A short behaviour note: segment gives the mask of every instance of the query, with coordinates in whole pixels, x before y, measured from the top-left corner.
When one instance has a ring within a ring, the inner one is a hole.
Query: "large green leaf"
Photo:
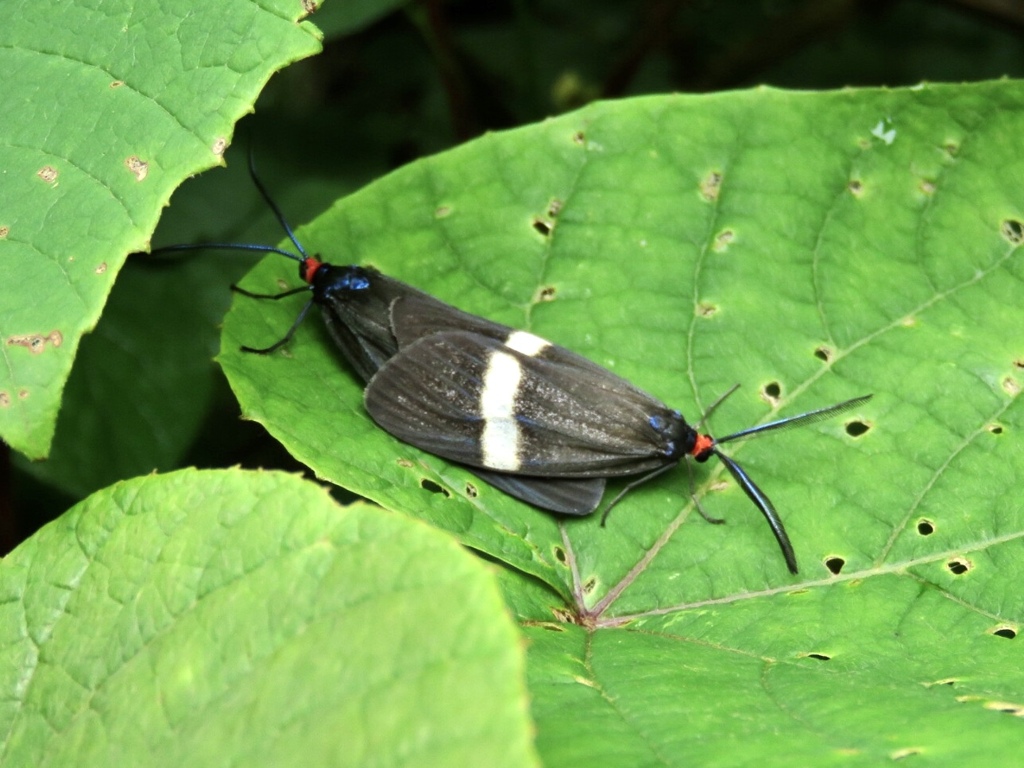
[[[778,748],[841,763],[851,750],[872,760],[907,749],[985,751],[952,736],[963,727],[992,729],[996,746],[1016,727],[997,702],[1024,702],[1022,681],[1003,670],[1020,666],[1019,641],[1009,640],[1023,616],[1016,575],[1021,568],[1024,513],[1016,486],[1024,468],[1019,397],[1024,349],[1018,329],[1024,297],[1024,200],[1019,136],[1024,135],[1024,85],[1001,83],[810,94],[760,90],[707,96],[656,97],[601,104],[533,126],[485,138],[412,165],[345,199],[301,233],[309,250],[337,263],[366,262],[472,312],[539,333],[611,368],[695,418],[734,382],[744,385],[715,415],[718,433],[869,392],[876,398],[849,417],[730,449],[780,508],[803,569],[791,578],[762,519],[720,466],[697,467],[693,474],[706,511],[729,522],[713,527],[693,513],[686,470],[667,474],[625,498],[602,529],[596,519],[561,521],[511,500],[458,468],[402,444],[375,427],[361,408],[361,385],[338,358],[319,322],[307,322],[287,348],[267,358],[239,353],[239,344],[267,345],[284,334],[305,298],[263,303],[240,297],[227,318],[220,359],[247,415],[261,422],[318,475],[453,532],[465,543],[543,581],[550,591],[508,596],[528,624],[570,617],[590,629],[532,630],[533,691],[542,749],[552,766],[604,755],[603,764],[688,764],[698,754],[712,764],[743,764]],[[249,289],[272,291],[296,284],[295,265],[275,256],[245,279]],[[582,710],[568,709],[585,702],[602,717],[581,732]],[[922,731],[902,714],[905,705],[930,721]]]
[[[341,509],[316,485],[282,473],[198,472],[193,470],[127,481],[97,493],[32,538],[0,564],[3,613],[0,674],[6,694],[0,722],[4,766],[313,766],[535,765],[525,694],[521,642],[503,606],[490,569],[429,527],[363,504]]]
[[[0,335],[4,358],[0,371],[0,434],[11,446],[35,459],[47,455],[62,391],[83,334],[95,326],[113,282],[129,252],[145,249],[161,211],[183,178],[219,163],[237,119],[251,109],[256,96],[274,71],[319,49],[313,26],[296,22],[305,12],[301,0],[233,1],[197,4],[188,0],[123,0],[98,4],[76,0],[42,3],[14,0],[5,4],[0,34],[0,68],[5,72],[5,107],[0,113],[0,150],[4,205],[0,220]]]

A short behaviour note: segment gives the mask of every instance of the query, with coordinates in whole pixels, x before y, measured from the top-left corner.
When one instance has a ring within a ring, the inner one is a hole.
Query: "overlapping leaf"
[[[99,492],[36,535],[0,565],[3,612],[2,673],[6,695],[0,726],[4,766],[223,765],[225,760],[256,766],[315,765],[535,765],[523,680],[522,647],[487,568],[448,539],[427,527],[363,504],[343,509],[313,484],[279,473],[190,471],[129,481]]]
[[[287,350],[269,358],[242,355],[238,345],[267,345],[286,331],[304,299],[272,303],[238,299],[226,323],[221,360],[247,414],[263,423],[319,475],[453,532],[468,544],[546,582],[553,592],[524,603],[523,620],[546,623],[573,615],[593,632],[531,632],[537,717],[547,757],[605,754],[610,745],[642,744],[644,761],[627,748],[622,764],[687,764],[683,751],[706,742],[716,723],[738,717],[750,724],[751,750],[832,745],[836,761],[855,753],[868,760],[931,747],[962,755],[967,747],[944,736],[958,727],[1016,727],[1000,710],[1024,699],[1019,681],[996,673],[1020,653],[1012,639],[1023,612],[1013,578],[1021,568],[1024,521],[1014,488],[1024,466],[1019,398],[1024,355],[1017,328],[1024,296],[1022,163],[1016,141],[1024,125],[1024,87],[1003,83],[800,95],[766,90],[701,97],[657,97],[602,104],[542,124],[484,138],[447,154],[421,161],[344,200],[301,233],[309,250],[331,261],[369,263],[474,313],[534,331],[604,364],[695,418],[722,392],[738,381],[743,387],[714,416],[718,433],[869,392],[876,398],[848,418],[737,446],[732,452],[779,506],[801,561],[801,577],[790,578],[763,521],[718,466],[699,467],[694,474],[705,509],[728,523],[711,527],[693,513],[686,471],[671,472],[625,499],[603,530],[594,520],[560,522],[500,495],[461,470],[399,443],[375,428],[361,409],[361,389],[316,322],[308,322]],[[618,726],[605,741],[569,743],[555,712],[587,700]],[[245,286],[270,291],[297,284],[293,264],[279,258],[262,264]],[[712,690],[704,729],[679,726],[697,688]],[[872,714],[843,728],[829,713],[869,693]],[[934,719],[919,738],[896,716],[909,700]],[[765,696],[733,708],[728,686]],[[632,661],[638,653],[654,661],[640,678]],[[733,747],[721,741],[708,748],[709,760]]]
[[[35,459],[47,455],[64,386],[82,335],[95,326],[116,275],[129,252],[143,250],[172,191],[188,176],[219,163],[237,119],[248,112],[270,75],[286,64],[314,53],[320,47],[311,25],[296,22],[305,12],[300,1],[193,3],[187,0],[105,3],[101,6],[71,0],[59,3],[8,2],[0,30],[0,66],[6,75],[5,107],[0,113],[0,165],[3,169],[3,211],[0,215],[0,288],[3,292],[0,332],[4,363],[0,368],[0,433],[11,446]]]

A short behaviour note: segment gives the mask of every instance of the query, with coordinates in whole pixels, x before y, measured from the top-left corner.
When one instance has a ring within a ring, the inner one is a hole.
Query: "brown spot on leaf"
[[[920,754],[920,749],[911,747],[894,750],[890,755],[890,758],[894,761],[902,760],[902,759]]]
[[[440,219],[445,218],[451,214],[452,210],[451,206],[443,205],[436,208],[434,214],[436,218]]]
[[[559,214],[564,204],[562,200],[555,198],[550,201],[547,212],[549,217],[554,218]]]
[[[1014,397],[1020,394],[1021,388],[1020,383],[1016,381],[1013,377],[1008,376],[1003,379],[1002,386],[1006,393]]]
[[[987,701],[983,706],[987,709],[1005,713],[1020,717],[1024,717],[1024,705],[1009,702],[999,701]]]
[[[401,467],[406,468],[410,468],[414,467],[414,463],[410,460],[402,458],[397,460],[397,464]]]
[[[107,262],[101,262],[94,270],[95,274],[100,275],[105,273],[107,269]]]
[[[0,239],[6,239],[9,234],[10,230],[9,226],[0,226]]]
[[[848,191],[855,197],[860,197],[863,192],[863,184],[861,180],[857,179],[851,179],[848,183]]]
[[[935,183],[929,180],[922,180],[919,186],[919,188],[923,194],[928,195],[934,194],[936,187]]]
[[[728,229],[719,233],[716,237],[712,245],[712,250],[716,252],[724,252],[735,238],[735,234],[733,230],[728,230]]]
[[[124,85],[124,81],[119,80],[115,80],[110,83],[110,88],[114,89],[122,87]]]
[[[28,398],[29,396],[29,391],[23,389],[19,391],[18,395],[19,399],[23,400]]]
[[[35,354],[39,354],[44,351],[48,343],[55,347],[59,347],[62,343],[63,339],[62,335],[59,331],[55,330],[46,335],[34,334],[15,335],[8,337],[7,342],[8,346],[20,346],[25,348]]]
[[[556,296],[556,288],[553,286],[541,286],[538,291],[536,297],[536,302],[549,302],[554,300]]]
[[[466,493],[467,497],[472,499],[477,498],[478,494],[478,490],[476,486],[472,483],[466,482]]]
[[[135,176],[137,181],[141,182],[147,177],[148,173],[149,164],[138,157],[133,155],[129,157],[125,160],[125,165]]]
[[[701,317],[709,318],[716,314],[718,310],[717,306],[707,302],[699,302],[696,308],[696,314]]]
[[[10,402],[10,398],[9,394],[5,391],[0,391],[0,407],[5,407],[9,406]]]
[[[584,145],[586,140],[585,134],[582,130],[572,133],[572,140],[575,144],[580,145]]]
[[[44,181],[48,183],[53,184],[58,177],[58,171],[53,167],[49,165],[46,165],[37,172],[37,175]]]
[[[310,15],[316,12],[319,7],[318,3],[314,0],[302,0],[302,6],[304,11],[306,15]]]
[[[709,202],[717,200],[720,190],[723,177],[722,173],[717,171],[711,171],[700,181],[700,193],[703,198]]]
[[[213,154],[218,157],[222,157],[228,145],[226,138],[220,137],[216,139],[211,148]]]

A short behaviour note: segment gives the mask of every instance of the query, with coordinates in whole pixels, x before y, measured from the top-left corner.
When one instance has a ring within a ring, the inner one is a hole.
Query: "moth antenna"
[[[299,261],[309,258],[304,248],[298,240],[280,208],[264,185],[258,175],[255,163],[255,156],[252,145],[250,144],[248,156],[248,163],[250,175],[254,183],[264,200],[271,209],[286,234],[303,258]]]
[[[716,439],[714,443],[719,444],[759,434],[765,432],[793,428],[824,420],[853,409],[869,400],[873,395],[869,394],[855,398],[830,406],[818,409],[795,416],[781,419],[761,425],[756,426]]]

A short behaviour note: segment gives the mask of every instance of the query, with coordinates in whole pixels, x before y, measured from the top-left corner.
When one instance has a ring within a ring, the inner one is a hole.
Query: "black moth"
[[[790,572],[798,573],[794,550],[773,504],[737,463],[718,449],[722,443],[772,430],[793,427],[831,417],[865,403],[870,395],[755,427],[717,439],[697,431],[680,414],[622,378],[572,352],[536,336],[461,311],[417,289],[368,267],[331,265],[307,255],[252,167],[254,182],[302,256],[264,245],[217,243],[195,247],[273,252],[298,261],[303,286],[277,294],[257,294],[232,286],[238,293],[257,299],[278,299],[308,290],[313,295],[283,338],[268,348],[242,347],[243,351],[267,354],[287,344],[313,304],[319,305],[328,330],[345,358],[366,384],[364,403],[369,414],[380,427],[404,442],[463,465],[491,485],[536,507],[568,515],[591,515],[600,505],[608,477],[637,476],[605,509],[605,516],[625,493],[690,457],[701,463],[716,455],[766,518],[780,546]]]

